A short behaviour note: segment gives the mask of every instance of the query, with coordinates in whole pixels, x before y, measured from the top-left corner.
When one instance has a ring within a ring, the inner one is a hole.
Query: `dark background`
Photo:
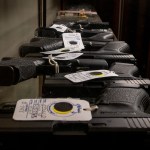
[[[131,51],[137,59],[138,60],[137,64],[143,77],[147,77],[150,78],[150,26],[150,0],[91,0],[82,0],[82,3],[89,3],[93,5],[98,13],[102,20],[103,21],[110,22],[110,25],[118,39],[126,41],[130,46],[131,47]],[[81,3],[81,0],[63,0],[62,3],[62,7],[69,4]]]

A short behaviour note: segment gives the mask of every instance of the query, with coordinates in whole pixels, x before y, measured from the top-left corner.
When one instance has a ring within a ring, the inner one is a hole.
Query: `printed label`
[[[54,57],[53,56],[54,60],[72,60],[77,58],[81,56],[82,55],[84,54],[82,53],[64,53],[66,54],[61,54]]]
[[[68,29],[67,28],[65,25],[61,24],[53,24],[50,28],[56,29],[58,32],[64,32]]]
[[[28,121],[30,120],[34,121],[35,120],[53,120],[72,121],[88,121],[92,119],[91,113],[90,111],[86,111],[86,109],[90,108],[89,102],[88,101],[75,99],[69,98],[55,98],[51,99],[22,99],[17,102],[15,110],[13,115],[13,119],[16,120]]]
[[[42,52],[41,53],[49,55],[52,54],[61,54],[74,52],[78,51],[82,51],[81,50],[77,50],[66,48],[63,48],[59,49],[50,51]]]
[[[118,75],[111,71],[107,70],[94,70],[92,71],[86,71],[75,73],[70,74],[66,75],[65,74],[65,78],[66,78],[75,83],[83,82],[86,81],[98,78],[113,77],[118,76]]]
[[[63,60],[61,61],[65,60],[63,61],[68,60],[72,60],[77,58],[81,56],[82,55],[84,54],[82,53],[64,53],[66,54],[62,54],[55,56],[53,56],[52,59],[57,60]],[[49,59],[49,57],[41,57],[45,59]]]
[[[69,48],[71,50],[80,50],[84,49],[84,46],[82,41],[81,34],[79,33],[63,33],[63,36],[62,34],[65,48]]]

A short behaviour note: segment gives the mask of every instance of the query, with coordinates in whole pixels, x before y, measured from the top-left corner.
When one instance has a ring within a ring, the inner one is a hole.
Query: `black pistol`
[[[96,103],[98,105],[99,109],[95,112],[93,113],[93,117],[119,117],[121,118],[126,117],[146,117],[150,116],[149,113],[149,109],[148,109],[150,105],[150,98],[148,94],[143,88],[126,87],[121,87],[109,88],[109,87],[105,89],[103,93],[99,95],[99,98],[97,98]]]
[[[11,85],[16,84],[25,80],[27,80],[31,78],[33,78],[39,75],[53,75],[57,73],[58,73],[55,67],[56,66],[51,65],[47,59],[37,58],[27,57],[23,57],[25,58],[13,58],[6,60],[4,60],[0,61],[0,73],[1,71],[0,78],[0,85],[3,86],[7,86]],[[108,65],[106,61],[99,59],[101,60],[95,59],[97,60],[89,59],[73,59],[75,60],[63,61],[57,61],[58,67],[60,73],[67,72],[75,72],[79,70],[83,70],[100,69],[108,69]]]

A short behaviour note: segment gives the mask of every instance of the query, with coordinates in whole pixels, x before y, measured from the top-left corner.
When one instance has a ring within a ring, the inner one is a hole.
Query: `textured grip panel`
[[[44,51],[48,51],[58,49],[63,47],[64,45],[63,46],[63,41],[61,39],[45,38],[40,38],[35,40],[33,40],[35,41],[27,44],[24,44],[19,48],[20,56],[24,57],[26,55],[30,53],[38,53]]]
[[[108,69],[112,71],[114,71],[117,75],[118,73],[120,77],[139,77],[139,72],[137,66],[133,65],[135,64],[125,63],[117,63],[119,62],[112,64],[110,68]]]
[[[99,100],[101,104],[117,104],[126,105],[133,108],[133,109],[137,110],[141,109],[139,110],[144,111],[148,108],[146,107],[149,106],[150,102],[149,96],[145,90],[141,88],[142,89],[136,88],[138,89],[134,88],[107,88],[103,94],[101,95]]]
[[[144,128],[150,128],[150,118],[128,118],[126,119],[130,128],[141,128],[139,129]]]
[[[33,42],[30,43],[31,46],[42,47],[43,47],[43,49],[47,51],[50,50],[57,49],[63,47],[63,40],[54,38],[39,38],[37,41]]]
[[[130,48],[128,44],[123,41],[112,41],[114,42],[110,42],[102,48],[101,47],[101,52],[114,52],[112,51],[120,53],[122,52],[125,53],[129,53],[130,52]]]
[[[2,61],[0,62],[0,66],[11,66],[17,69],[17,72],[14,73],[16,73],[15,75],[17,79],[16,83],[17,82],[20,82],[24,80],[26,80],[35,76],[36,72],[36,65],[35,65],[33,60],[29,59],[10,59],[12,60]]]
[[[87,38],[87,40],[96,41],[107,41],[105,42],[109,41],[113,41],[114,37],[114,36],[113,32],[107,32],[105,33],[99,33],[91,37]]]

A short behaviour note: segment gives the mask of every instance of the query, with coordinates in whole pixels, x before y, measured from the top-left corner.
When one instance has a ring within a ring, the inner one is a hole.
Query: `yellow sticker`
[[[57,103],[54,105],[52,107],[53,112],[55,112],[57,114],[67,114],[71,113],[72,109],[73,109],[73,105],[69,103],[65,102],[59,102],[61,103]]]
[[[104,77],[104,74],[101,72],[92,72],[89,74],[93,76]]]

